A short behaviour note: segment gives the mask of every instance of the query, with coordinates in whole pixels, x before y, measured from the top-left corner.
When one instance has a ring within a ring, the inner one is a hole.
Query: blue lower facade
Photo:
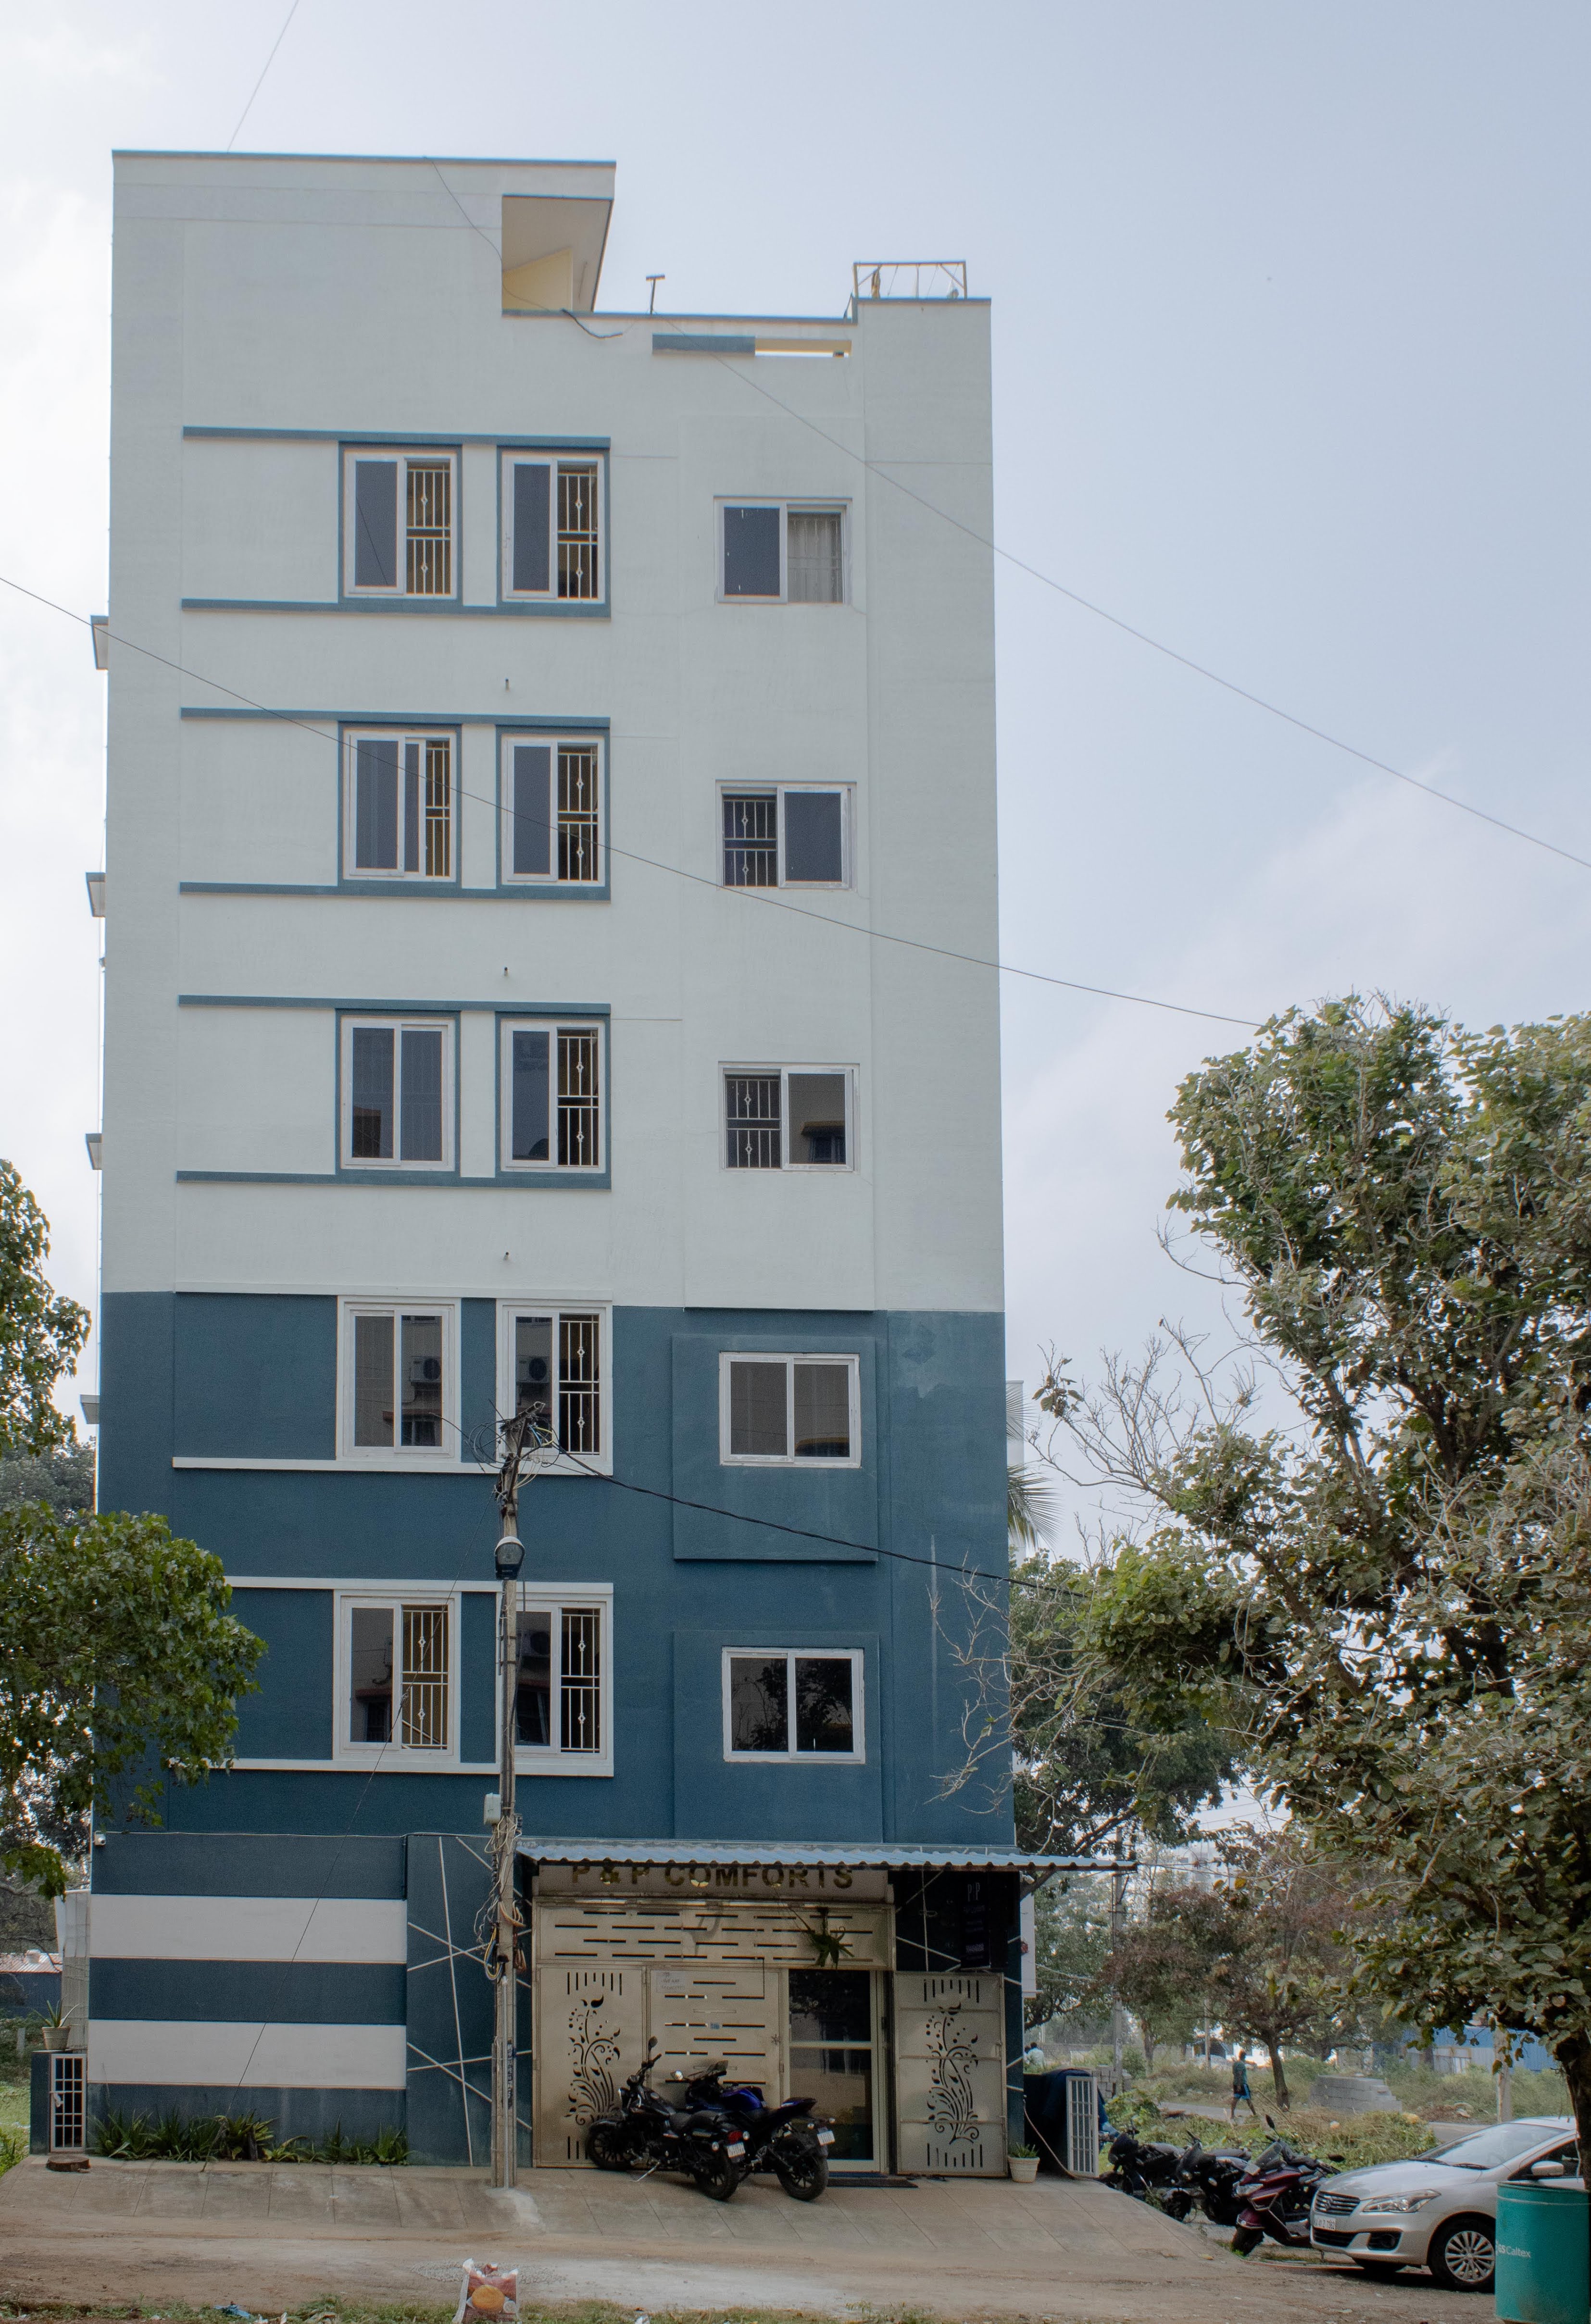
[[[617,1308],[606,1342],[612,1476],[542,1475],[523,1495],[523,1598],[546,1597],[543,1663],[518,1776],[528,1947],[521,2000],[522,2159],[578,2163],[581,2109],[645,2037],[682,2058],[740,2038],[743,2069],[791,2088],[842,2055],[850,2065],[819,2098],[850,2113],[854,2165],[1003,2170],[1007,2054],[1021,2055],[1014,1877],[964,1868],[1012,1845],[1009,1794],[956,1780],[979,1704],[965,1652],[981,1608],[1001,1605],[1006,1547],[1003,1322],[997,1314]],[[168,1788],[159,1831],[106,1830],[93,1856],[88,2045],[90,2110],[267,2113],[282,2136],[405,2129],[415,2161],[484,2163],[492,1997],[481,1963],[488,1790],[495,1788],[495,1499],[484,1470],[406,1474],[339,1459],[339,1312],[335,1298],[123,1293],[102,1310],[100,1507],[154,1511],[225,1562],[238,1617],[267,1644],[258,1692],[241,1703],[236,1766],[198,1788]],[[845,1354],[856,1370],[856,1453],[852,1466],[735,1466],[722,1459],[720,1370],[730,1353],[770,1360]],[[457,1302],[457,1440],[491,1453],[502,1318],[492,1300]],[[961,1852],[964,1868],[916,1871],[888,1859],[918,1847]],[[837,1724],[805,1729],[811,1688],[843,1696]],[[739,1866],[698,1864],[707,1846],[739,1851]],[[760,1724],[742,1701],[757,1679]]]

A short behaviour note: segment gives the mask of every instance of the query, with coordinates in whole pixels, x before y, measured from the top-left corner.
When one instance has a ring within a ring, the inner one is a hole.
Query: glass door
[[[866,1970],[792,1970],[789,1972],[789,2087],[791,2097],[811,2098],[816,2112],[830,2119],[835,2135],[829,2160],[837,2168],[880,2167],[879,2112],[876,2091],[875,2012],[873,1972]]]

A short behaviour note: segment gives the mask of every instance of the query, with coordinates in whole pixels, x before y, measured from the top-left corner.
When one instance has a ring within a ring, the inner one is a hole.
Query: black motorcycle
[[[708,2106],[675,2108],[649,2086],[658,2044],[653,2039],[638,2070],[623,2083],[618,2108],[604,2113],[591,2124],[585,2140],[587,2158],[598,2169],[619,2171],[643,2163],[646,2175],[659,2169],[688,2174],[703,2193],[722,2202],[730,2200],[740,2182],[747,2158],[744,2137],[722,2109]]]
[[[694,2076],[671,2078],[682,2083],[681,2105],[688,2109],[720,2109],[742,2135],[745,2152],[743,2176],[760,2171],[775,2173],[784,2192],[797,2200],[814,2201],[826,2190],[829,2177],[828,2150],[834,2142],[829,2124],[813,2116],[814,2100],[797,2098],[770,2107],[759,2086],[726,2084],[726,2062],[717,2061],[701,2067]]]
[[[1145,2202],[1174,2183],[1183,2150],[1170,2143],[1140,2141],[1131,2130],[1122,2130],[1112,2138],[1107,2153],[1110,2168],[1101,2175],[1103,2184]]]
[[[1253,2170],[1253,2160],[1245,2151],[1207,2150],[1196,2136],[1183,2151],[1172,2181],[1162,2198],[1162,2207],[1172,2218],[1186,2221],[1197,2205],[1213,2224],[1235,2227],[1242,2204],[1237,2192],[1240,2182]]]

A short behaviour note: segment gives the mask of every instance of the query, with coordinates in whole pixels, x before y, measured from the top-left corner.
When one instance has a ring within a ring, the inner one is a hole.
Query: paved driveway
[[[1491,2303],[1439,2292],[1421,2277],[1374,2286],[1356,2273],[1282,2255],[1238,2262],[1199,2233],[1090,2182],[922,2181],[914,2189],[833,2189],[816,2205],[794,2204],[772,2181],[750,2184],[720,2207],[678,2181],[532,2171],[516,2194],[495,2194],[479,2173],[440,2170],[96,2163],[87,2174],[51,2173],[32,2159],[0,2179],[0,2292],[12,2301],[227,2302],[273,2311],[317,2297],[451,2300],[464,2254],[520,2263],[523,2294],[539,2303],[601,2299],[652,2310],[780,2308],[833,2317],[914,2310],[952,2318],[1049,2317],[1077,2324],[1300,2324],[1300,2319],[1387,2318],[1390,2324],[1486,2324]]]

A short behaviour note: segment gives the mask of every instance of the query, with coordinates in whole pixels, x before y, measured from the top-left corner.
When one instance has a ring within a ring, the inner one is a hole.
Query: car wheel
[[[1426,2264],[1437,2282],[1455,2291],[1488,2294],[1494,2289],[1495,2248],[1494,2223],[1482,2217],[1459,2217],[1445,2224],[1432,2237]]]

